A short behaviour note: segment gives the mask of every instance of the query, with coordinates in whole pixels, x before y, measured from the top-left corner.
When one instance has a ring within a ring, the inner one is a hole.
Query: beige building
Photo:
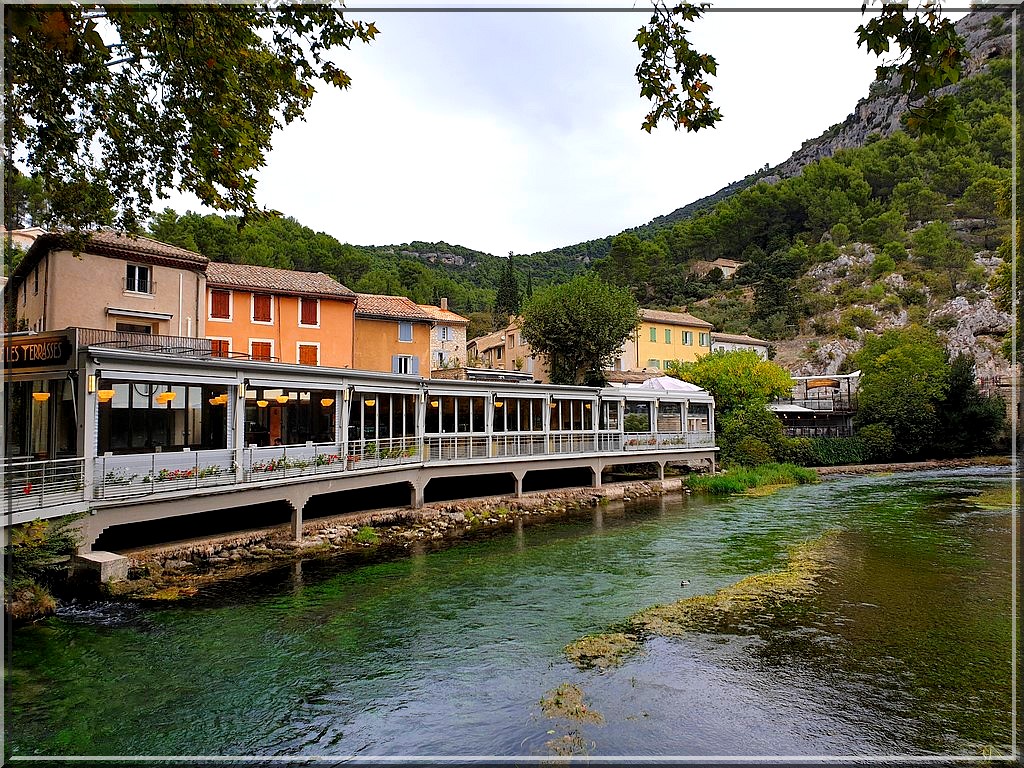
[[[711,352],[724,351],[750,350],[754,351],[764,360],[768,360],[771,342],[746,335],[711,332]]]
[[[471,364],[475,362],[485,368],[526,373],[532,375],[535,381],[546,384],[549,380],[549,372],[543,360],[533,354],[532,348],[523,340],[518,318],[514,318],[506,327],[498,331],[478,337],[468,342],[468,353]]]
[[[205,335],[205,275],[208,259],[200,254],[143,237],[103,230],[89,234],[84,242],[77,243],[66,234],[48,233],[37,237],[12,275],[5,291],[5,301],[17,328],[39,332],[62,329],[73,326],[149,334],[201,337]]]
[[[407,297],[385,295],[357,294],[355,313],[353,354],[354,368],[367,371],[380,371],[406,375],[425,376],[429,370],[430,356],[430,334],[434,319]]]
[[[439,307],[431,305],[418,305],[421,310],[433,318],[434,325],[430,333],[430,370],[464,366],[467,361],[467,335],[468,319],[449,310],[447,298],[441,298]]]
[[[716,268],[720,269],[724,279],[729,279],[733,277],[738,269],[746,263],[723,258],[718,258],[713,261],[694,261],[689,270],[694,274],[701,277],[706,275],[711,271]]]

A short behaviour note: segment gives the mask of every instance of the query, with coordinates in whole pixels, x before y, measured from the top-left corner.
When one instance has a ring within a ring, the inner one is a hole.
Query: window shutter
[[[308,345],[304,344],[299,346],[299,363],[303,365],[315,366],[318,364],[317,355],[318,351],[316,345]]]
[[[400,373],[401,357],[400,355],[392,355],[392,373]]]
[[[313,326],[318,324],[318,299],[308,298],[300,298],[301,312],[301,324]]]
[[[418,356],[414,356],[410,358],[411,368],[410,373],[414,375],[419,375],[419,360]]]
[[[264,294],[255,294],[253,298],[253,320],[261,322],[271,322],[271,296]]]
[[[226,319],[230,317],[230,292],[222,290],[215,289],[211,291],[211,317],[215,318]]]
[[[251,359],[269,361],[271,358],[271,344],[268,342],[251,342]]]
[[[230,342],[227,340],[219,340],[215,339],[211,341],[211,348],[212,356],[219,357],[227,357],[229,353],[229,348]]]

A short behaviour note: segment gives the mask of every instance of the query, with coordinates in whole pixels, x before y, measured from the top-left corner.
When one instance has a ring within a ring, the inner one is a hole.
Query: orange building
[[[434,324],[433,317],[408,298],[398,296],[358,294],[355,312],[355,338],[354,367],[361,370],[377,371],[422,376],[430,375],[431,329]]]
[[[341,368],[353,367],[355,293],[325,274],[294,271],[258,266],[210,262],[206,275],[208,296],[207,303],[206,334],[213,342],[213,353],[219,356],[237,356],[288,363]]]

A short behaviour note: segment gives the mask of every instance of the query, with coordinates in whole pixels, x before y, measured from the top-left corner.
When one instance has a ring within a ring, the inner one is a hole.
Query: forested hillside
[[[848,120],[805,144],[777,169],[764,168],[712,195],[624,233],[540,253],[512,257],[520,288],[564,281],[583,270],[596,269],[607,281],[630,288],[644,307],[687,308],[726,332],[748,333],[777,341],[785,363],[797,369],[835,370],[870,332],[917,322],[943,332],[952,349],[977,351],[983,372],[1000,365],[994,351],[1008,328],[1008,315],[996,307],[989,286],[1008,251],[1011,69],[1007,15],[978,12],[958,24],[973,50],[967,78],[952,90],[963,129],[957,136],[916,138],[898,130],[900,113],[907,108],[891,82],[876,83]],[[327,272],[355,291],[406,295],[418,302],[435,302],[444,295],[458,313],[481,316],[492,309],[506,259],[444,242],[375,246],[345,244],[287,217],[255,222],[239,230],[237,219],[166,211],[154,218],[150,230],[158,239],[198,250],[212,259]],[[733,279],[723,281],[717,269],[700,278],[691,273],[692,263],[720,257],[745,263]]]
[[[898,131],[890,135],[868,134],[863,146],[835,151],[834,155],[803,165],[798,175],[782,179],[775,172],[689,218],[655,230],[627,232],[613,238],[608,257],[594,264],[606,280],[629,286],[644,306],[685,306],[723,331],[749,333],[773,340],[795,340],[780,344],[787,366],[812,370],[837,369],[868,332],[915,323],[929,325],[943,333],[951,349],[977,351],[981,371],[990,373],[1006,364],[994,354],[1009,326],[1009,316],[995,307],[989,285],[1009,251],[1011,61],[1005,15],[977,14],[970,20],[986,32],[971,37],[984,60],[970,68],[974,73],[952,92],[963,129],[957,136],[916,138]],[[690,272],[692,262],[720,257],[745,262],[734,278],[724,282],[716,269],[700,279]],[[874,88],[884,100],[888,89]]]

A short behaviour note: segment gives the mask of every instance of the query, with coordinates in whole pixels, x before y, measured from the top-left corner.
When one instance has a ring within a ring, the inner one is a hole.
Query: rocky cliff
[[[900,92],[898,79],[883,81],[876,81],[871,85],[868,96],[858,102],[853,112],[841,123],[834,125],[818,137],[807,141],[786,161],[772,169],[766,179],[791,177],[799,174],[804,166],[817,160],[832,156],[840,149],[864,146],[869,135],[876,134],[885,137],[901,129],[901,119],[908,109],[908,97]],[[984,68],[990,59],[1011,54],[1011,41],[1008,10],[979,10],[968,14],[955,24],[958,34],[963,37],[970,55],[962,79],[966,79]],[[953,92],[958,86],[954,85],[938,91],[940,95]],[[996,30],[993,18],[1002,18],[1002,25]]]

